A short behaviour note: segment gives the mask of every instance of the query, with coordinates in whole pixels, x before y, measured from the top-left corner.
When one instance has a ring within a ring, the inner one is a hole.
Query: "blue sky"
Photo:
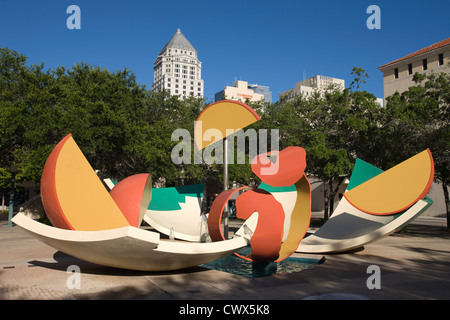
[[[17,1],[0,0],[0,47],[7,47],[26,55],[30,64],[43,62],[46,67],[69,66],[81,61],[113,71],[127,67],[135,73],[138,82],[150,88],[153,81],[153,64],[159,52],[179,28],[196,49],[203,64],[202,77],[205,81],[205,97],[212,101],[215,93],[232,84],[236,79],[269,86],[273,95],[273,101],[277,101],[279,93],[293,87],[296,82],[318,74],[345,79],[348,87],[352,80],[351,71],[354,66],[361,67],[369,73],[369,78],[362,88],[381,98],[383,94],[382,74],[377,67],[444,39],[450,37],[450,1],[446,0],[340,0],[305,1],[301,0],[253,1],[181,0],[160,1],[146,0],[110,1],[100,0],[65,0]],[[66,26],[67,15],[66,10],[70,4],[77,4],[81,10],[81,30],[69,30]],[[368,30],[366,22],[370,15],[366,13],[368,6],[374,4],[381,8],[381,29]]]

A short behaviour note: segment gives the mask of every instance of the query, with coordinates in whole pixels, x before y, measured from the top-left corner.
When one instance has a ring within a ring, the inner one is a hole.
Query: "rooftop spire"
[[[180,28],[177,28],[177,30],[170,40],[164,47],[161,51],[161,54],[165,49],[170,48],[174,48],[192,51],[197,51],[181,32]]]

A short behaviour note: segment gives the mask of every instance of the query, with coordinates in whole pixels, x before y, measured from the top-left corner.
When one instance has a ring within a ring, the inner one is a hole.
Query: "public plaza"
[[[294,253],[293,257],[303,256],[322,259],[322,263],[310,269],[301,271],[255,278],[249,278],[225,272],[198,267],[166,272],[146,272],[126,270],[102,266],[86,262],[65,254],[39,241],[18,226],[8,227],[6,220],[0,221],[0,299],[5,300],[112,300],[214,300],[218,301],[257,300],[300,300],[307,299],[336,300],[409,300],[450,299],[450,235],[446,230],[446,219],[442,218],[422,216],[410,223],[405,229],[356,250],[339,254],[309,255]],[[373,264],[380,268],[380,288],[369,289],[368,284],[371,274],[367,268]],[[69,289],[68,280],[72,273],[66,271],[73,265],[80,267],[80,288]],[[322,217],[320,213],[313,212],[309,232],[315,232],[315,223]],[[230,231],[237,224],[236,220],[230,220]]]

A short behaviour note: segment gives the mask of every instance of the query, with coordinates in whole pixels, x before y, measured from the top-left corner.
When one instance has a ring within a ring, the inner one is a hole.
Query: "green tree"
[[[387,99],[387,109],[389,113],[389,118],[392,125],[391,132],[397,138],[391,142],[397,157],[407,158],[427,148],[431,150],[433,157],[435,169],[435,180],[441,182],[446,206],[447,225],[450,230],[449,198],[448,189],[450,178],[450,116],[449,112],[450,92],[450,75],[445,73],[423,75],[418,73],[413,78],[416,84],[403,93],[396,93]]]

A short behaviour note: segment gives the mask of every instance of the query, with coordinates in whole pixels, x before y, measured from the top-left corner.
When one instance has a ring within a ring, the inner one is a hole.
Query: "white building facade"
[[[154,63],[154,80],[152,87],[152,91],[161,91],[165,90],[169,91],[171,95],[177,95],[182,99],[190,96],[202,98],[204,94],[204,81],[201,77],[202,64],[198,59],[198,55],[197,51],[181,32],[179,28],[177,31],[160,52]]]
[[[247,81],[242,81],[238,80],[233,83],[233,86],[227,86],[221,91],[215,94],[215,101],[219,101],[224,99],[239,101],[244,102],[248,99],[251,102],[264,101],[264,94],[256,93],[255,90],[251,89]]]
[[[297,83],[294,88],[285,91],[280,93],[279,96],[280,99],[284,98],[289,101],[295,99],[299,96],[307,97],[313,95],[315,91],[323,91],[328,88],[332,85],[334,85],[343,90],[345,89],[345,80],[321,75],[316,75],[316,76],[306,79]]]

